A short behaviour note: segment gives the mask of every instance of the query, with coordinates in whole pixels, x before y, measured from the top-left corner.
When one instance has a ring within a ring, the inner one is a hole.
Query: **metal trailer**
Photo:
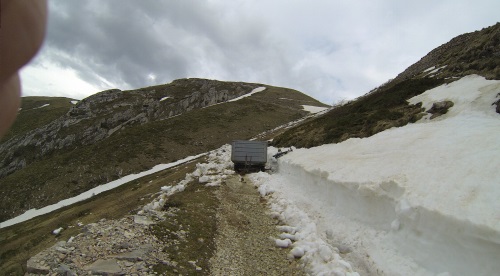
[[[231,160],[234,164],[234,171],[241,173],[259,171],[264,171],[267,161],[267,149],[268,145],[266,141],[254,141],[240,140],[236,140],[232,142]]]

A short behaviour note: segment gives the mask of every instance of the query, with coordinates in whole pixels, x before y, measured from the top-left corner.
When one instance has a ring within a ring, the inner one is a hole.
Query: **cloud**
[[[27,94],[33,94],[35,88],[41,93],[60,95],[65,88],[77,98],[109,88],[130,89],[168,82],[178,78],[195,77],[240,81],[257,82],[293,88],[304,92],[328,104],[340,98],[353,98],[363,94],[393,77],[437,46],[462,33],[472,31],[494,24],[500,7],[497,1],[421,1],[408,3],[394,0],[356,1],[317,1],[285,0],[267,1],[219,0],[199,1],[109,0],[105,1],[51,0],[47,40],[40,54],[27,69],[24,77]],[[80,91],[66,81],[57,81],[57,77],[48,77],[56,89],[51,89],[39,78],[33,77],[35,69],[39,76],[45,67],[45,74],[64,74],[78,80]]]

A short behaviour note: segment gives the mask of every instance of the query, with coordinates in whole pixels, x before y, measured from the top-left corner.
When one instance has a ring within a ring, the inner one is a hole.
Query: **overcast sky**
[[[324,0],[230,0],[139,0],[49,0],[49,16],[48,31],[44,46],[34,60],[22,70],[23,96],[62,96],[79,99],[109,88],[117,88],[125,90],[166,83],[179,78],[194,77],[233,81],[256,82],[297,89],[327,104],[343,99],[355,98],[391,79],[435,48],[458,35],[493,25],[500,20],[500,0],[426,0],[412,1],[390,0],[352,0],[348,1]]]

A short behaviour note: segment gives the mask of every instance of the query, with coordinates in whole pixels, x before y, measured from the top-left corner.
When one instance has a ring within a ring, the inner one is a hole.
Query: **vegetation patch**
[[[98,110],[93,110],[97,117],[82,120],[78,123],[61,128],[56,136],[61,139],[77,137],[79,133],[86,132],[107,133],[109,126],[106,120],[114,116],[116,112],[145,99],[139,94],[143,93],[158,99],[168,96],[179,100],[196,92],[206,90],[203,85],[213,86],[217,91],[234,89],[242,92],[261,86],[266,86],[266,90],[238,101],[194,109],[177,116],[166,119],[125,125],[105,139],[94,142],[77,140],[69,146],[43,151],[45,143],[27,148],[20,148],[3,161],[3,165],[10,164],[15,159],[23,168],[12,172],[1,179],[2,185],[0,192],[0,222],[20,214],[30,208],[39,208],[53,203],[132,173],[138,173],[161,163],[169,163],[183,158],[212,150],[236,139],[248,139],[288,122],[302,117],[308,113],[302,110],[301,104],[323,105],[312,98],[299,92],[289,89],[263,85],[199,80],[179,80],[169,84],[144,88],[136,91],[106,91],[94,96],[108,98]],[[74,111],[84,106],[87,98],[75,107]],[[32,106],[41,106],[45,104],[44,97],[42,102],[34,102]],[[31,117],[19,120],[20,125],[27,123]],[[65,99],[67,106],[64,112],[70,109],[70,100]],[[56,104],[51,104],[37,110],[44,110]]]
[[[385,86],[354,101],[335,108],[323,116],[317,118],[286,131],[274,139],[272,145],[279,147],[286,147],[290,146],[303,147],[307,148],[330,143],[338,143],[353,137],[368,137],[389,128],[403,126],[410,122],[414,122],[419,119],[422,109],[420,105],[408,105],[407,100],[430,89],[445,83],[444,79],[425,78],[421,79],[410,79],[391,85]]]
[[[68,112],[73,104],[70,103],[73,99],[61,97],[22,97],[21,108],[15,122],[8,132],[0,141],[1,142],[6,141],[15,136],[24,134],[29,131],[45,125],[62,116]]]
[[[216,187],[208,187],[195,183],[190,183],[184,191],[173,195],[169,197],[163,208],[167,210],[173,210],[173,216],[152,226],[151,231],[155,236],[165,244],[164,251],[168,253],[171,261],[171,264],[160,263],[155,266],[155,271],[167,275],[209,275],[209,261],[215,250],[215,245],[214,240],[217,229],[216,213],[219,205],[219,202],[215,195]]]

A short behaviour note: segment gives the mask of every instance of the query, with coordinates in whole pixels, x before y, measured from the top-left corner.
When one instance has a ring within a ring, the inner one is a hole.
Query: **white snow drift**
[[[294,248],[302,248],[305,253],[303,259],[313,255],[325,255],[327,259],[336,254],[322,253],[318,246],[310,248],[311,243],[324,244],[324,252],[351,252],[343,255],[358,271],[388,275],[493,275],[500,271],[500,115],[492,104],[499,99],[500,81],[487,80],[474,74],[447,85],[442,85],[409,100],[412,103],[422,102],[427,111],[435,101],[451,100],[455,105],[446,114],[431,120],[426,117],[417,123],[394,128],[365,139],[350,139],[340,144],[330,144],[310,149],[298,149],[280,159],[278,174],[260,174],[252,176],[263,194],[271,193],[274,212],[283,219],[299,229],[298,232],[307,236],[295,242]],[[310,261],[313,275],[340,270],[338,264],[327,266],[325,260]]]
[[[245,94],[241,96],[227,101],[228,102],[232,102],[240,100],[244,98],[249,97],[256,93],[264,91],[267,88],[265,87],[258,87],[254,89],[249,93]]]

